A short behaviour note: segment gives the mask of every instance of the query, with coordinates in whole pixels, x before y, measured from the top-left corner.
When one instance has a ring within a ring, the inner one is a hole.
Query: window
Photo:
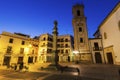
[[[98,42],[94,42],[94,50],[99,50],[99,47]]]
[[[61,53],[64,53],[63,49],[62,51],[61,49]]]
[[[53,47],[53,44],[50,44],[50,47]]]
[[[12,46],[8,46],[7,49],[8,50],[5,52],[10,53],[12,52]]]
[[[62,37],[61,42],[64,42],[64,39]]]
[[[20,54],[23,54],[24,52],[24,48],[20,48]]]
[[[43,40],[44,41],[47,39],[44,37]]]
[[[24,45],[25,43],[25,41],[22,41],[21,45]]]
[[[66,50],[65,53],[68,53],[68,50]]]
[[[64,46],[64,44],[61,44],[61,48],[65,47]]]
[[[119,31],[120,29],[120,22],[119,20],[118,25]]]
[[[34,50],[32,50],[32,54],[34,54]]]
[[[60,53],[60,50],[57,50],[58,53]]]
[[[94,47],[99,47],[99,46],[97,42],[94,42]]]
[[[80,43],[83,43],[83,38],[80,38]]]
[[[77,10],[77,16],[80,16],[80,10]]]
[[[104,32],[104,39],[107,39],[107,34],[108,33]]]
[[[65,42],[68,42],[68,39],[65,39]]]
[[[45,50],[45,49],[43,49],[42,51],[44,54]]]
[[[65,44],[65,47],[68,47],[68,44]]]
[[[9,40],[9,43],[13,43],[13,39],[11,37]]]
[[[60,39],[57,39],[57,42],[60,42]]]
[[[43,46],[45,46],[45,43],[43,43]]]
[[[48,37],[48,41],[52,41],[52,38]]]
[[[60,44],[57,44],[57,47],[60,47]]]
[[[79,32],[82,32],[82,28],[80,26],[79,28]]]

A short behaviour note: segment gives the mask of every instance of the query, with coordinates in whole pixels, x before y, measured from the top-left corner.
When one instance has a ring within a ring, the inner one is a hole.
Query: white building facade
[[[96,37],[101,37],[102,39],[103,46],[104,50],[105,62],[109,64],[120,64],[120,2],[118,2],[118,3],[107,16],[102,22],[99,26],[97,31],[95,35],[96,36],[98,32],[100,35]]]

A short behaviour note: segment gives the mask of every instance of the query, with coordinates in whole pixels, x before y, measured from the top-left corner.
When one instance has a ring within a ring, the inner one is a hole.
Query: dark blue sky
[[[93,37],[92,35],[96,30],[98,26],[106,16],[113,8],[117,3],[120,0],[0,0],[0,33],[2,33],[2,31],[6,31],[14,33],[14,32],[18,32],[26,34],[29,34],[31,37],[41,35],[39,34],[50,33],[51,35],[54,24],[53,26],[53,21],[56,20],[58,21],[58,25],[59,35],[68,34],[69,34],[73,35],[72,18],[73,18],[72,13],[72,6],[76,4],[77,3],[81,3],[81,1],[84,3],[85,9],[84,9],[86,17],[87,17],[87,21],[88,33],[89,37]]]

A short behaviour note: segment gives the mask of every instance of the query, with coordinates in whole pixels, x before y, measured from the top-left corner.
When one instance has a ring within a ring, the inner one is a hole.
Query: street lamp
[[[79,55],[80,57],[80,52],[76,50],[72,52],[74,53],[76,57],[75,56],[76,60],[76,63],[78,63],[78,62],[80,59]]]

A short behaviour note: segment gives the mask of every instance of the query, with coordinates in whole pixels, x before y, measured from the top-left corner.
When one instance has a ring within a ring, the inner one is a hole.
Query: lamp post
[[[57,39],[58,33],[57,29],[58,31],[57,26],[58,25],[57,21],[54,21],[54,26],[52,34],[53,34],[53,51],[54,59],[53,57],[54,61],[53,61],[56,66],[58,65],[58,58],[57,45]]]

